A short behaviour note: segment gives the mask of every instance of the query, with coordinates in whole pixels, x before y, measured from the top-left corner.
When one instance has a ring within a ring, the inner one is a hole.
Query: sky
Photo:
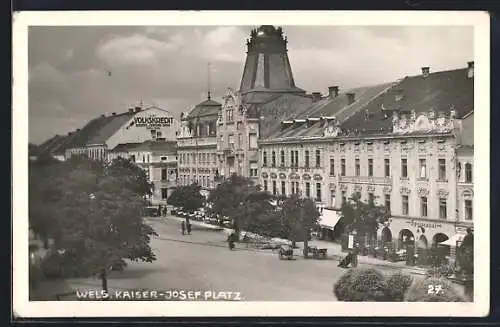
[[[120,113],[142,102],[147,106],[155,105],[170,112],[177,118],[198,103],[206,99],[208,86],[207,77],[210,63],[211,92],[217,101],[228,87],[238,89],[245,61],[246,41],[253,26],[31,26],[28,33],[29,105],[29,141],[38,145],[56,134],[65,134],[83,126],[90,120],[102,114]],[[350,88],[394,81],[403,77],[420,74],[421,66],[429,66],[431,72],[466,67],[468,61],[473,60],[473,28],[464,26],[281,26],[288,39],[288,53],[296,85],[306,91],[327,93],[328,86],[337,85],[344,91]]]

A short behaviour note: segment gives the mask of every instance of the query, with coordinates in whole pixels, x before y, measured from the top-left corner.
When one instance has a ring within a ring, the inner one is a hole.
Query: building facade
[[[175,141],[150,140],[142,143],[128,143],[120,144],[110,151],[108,155],[108,160],[112,160],[119,157],[129,159],[145,171],[148,180],[152,185],[152,193],[149,199],[151,205],[167,205],[166,201],[177,185],[178,176],[177,165],[178,160],[177,151],[177,145]]]
[[[178,155],[179,185],[188,185],[195,183],[201,186],[205,195],[216,186],[216,184],[219,179],[219,169],[217,153],[217,122],[218,116],[221,110],[221,104],[211,99],[209,94],[207,100],[197,105],[188,113],[183,113],[181,119],[181,128],[177,136]]]
[[[394,242],[398,248],[413,242],[422,249],[445,242],[453,248],[464,235],[467,228],[473,226],[473,189],[472,182],[473,160],[473,76],[469,71],[473,64],[469,63],[469,68],[430,74],[426,67],[420,75],[406,78],[374,91],[372,97],[359,101],[357,108],[351,100],[333,110],[326,110],[329,116],[316,116],[320,100],[299,117],[282,122],[280,131],[259,142],[261,163],[260,183],[265,190],[277,195],[299,193],[315,200],[317,205],[340,210],[341,206],[356,192],[364,202],[373,201],[388,208],[391,214],[390,222],[378,231],[377,239],[387,242]],[[344,97],[353,97],[348,92]]]
[[[108,153],[119,144],[134,143],[141,143],[150,140],[160,140],[175,141],[179,126],[178,121],[166,110],[154,106],[146,108],[138,107],[132,108],[125,112],[121,113],[113,113],[109,115],[104,114],[88,122],[85,126],[67,134],[66,136],[56,136],[43,144],[44,151],[61,160],[65,160],[74,155],[84,155],[92,159],[106,161],[108,158]]]

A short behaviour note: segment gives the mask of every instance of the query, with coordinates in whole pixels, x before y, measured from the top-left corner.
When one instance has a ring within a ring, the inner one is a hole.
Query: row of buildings
[[[41,149],[63,160],[75,153],[84,153],[95,159],[108,159],[118,156],[131,158],[147,171],[155,187],[154,203],[164,203],[172,187],[197,182],[208,193],[222,180],[234,173],[251,178],[265,190],[276,195],[300,194],[314,199],[323,212],[324,235],[331,235],[339,218],[338,211],[343,203],[356,192],[366,201],[373,201],[391,208],[391,221],[378,232],[380,241],[414,241],[421,247],[444,242],[452,246],[465,234],[466,228],[473,226],[474,93],[474,63],[464,63],[464,68],[431,73],[430,67],[423,67],[420,75],[405,77],[394,82],[352,89],[345,92],[337,85],[330,86],[325,94],[318,92],[308,93],[295,85],[287,50],[287,40],[280,27],[262,26],[252,31],[247,42],[247,55],[239,90],[228,88],[222,98],[222,103],[212,100],[209,92],[207,99],[181,115],[179,122],[167,111],[155,107],[131,109],[124,113],[96,118],[80,130],[65,136],[57,136],[41,145]]]

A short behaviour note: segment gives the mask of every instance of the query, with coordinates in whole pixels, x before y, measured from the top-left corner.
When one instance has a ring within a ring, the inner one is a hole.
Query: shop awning
[[[319,223],[321,227],[333,229],[341,218],[341,216],[340,212],[335,210],[323,209],[322,214],[319,219]]]
[[[457,242],[461,242],[463,240],[464,236],[465,235],[460,234],[456,234],[447,240],[439,243],[439,244],[444,245],[453,246],[454,248],[457,244]]]

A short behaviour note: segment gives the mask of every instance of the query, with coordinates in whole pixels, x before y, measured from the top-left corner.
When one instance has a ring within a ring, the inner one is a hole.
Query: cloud
[[[214,99],[223,94],[227,87],[238,88],[245,60],[246,42],[252,27],[244,26],[67,26],[63,27],[29,27],[29,92],[30,140],[40,140],[81,127],[91,119],[103,113],[122,112],[144,100],[145,104],[155,104],[178,116],[205,99],[207,94],[207,62],[212,63],[211,90]],[[296,85],[310,92],[315,91],[326,92],[328,85],[338,85],[343,89],[393,81],[407,75],[418,74],[421,66],[430,66],[432,71],[465,67],[466,61],[473,60],[473,29],[468,27],[308,26],[282,26],[288,40],[289,56]],[[107,75],[106,70],[112,70],[112,76]]]
[[[115,37],[105,41],[97,47],[97,56],[110,65],[114,64],[135,65],[152,65],[157,63],[160,58],[170,54],[177,49],[177,45],[156,40],[140,34],[136,34],[128,36]]]

